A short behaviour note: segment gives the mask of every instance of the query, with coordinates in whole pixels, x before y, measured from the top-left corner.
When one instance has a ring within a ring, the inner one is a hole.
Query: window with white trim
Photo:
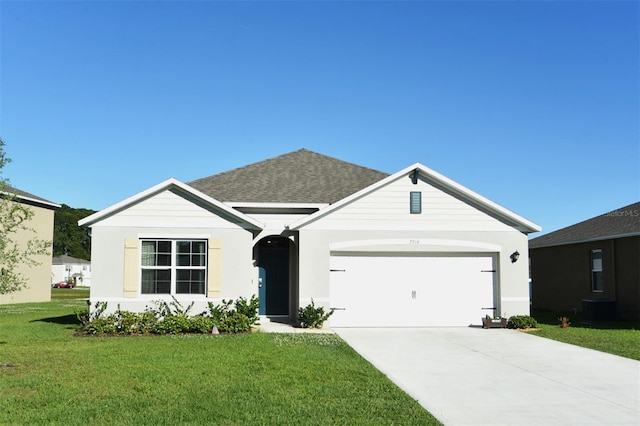
[[[603,279],[602,256],[602,249],[595,249],[591,251],[591,287],[592,292],[603,292]]]
[[[141,244],[141,294],[206,294],[207,242],[203,240],[196,240],[142,239]]]

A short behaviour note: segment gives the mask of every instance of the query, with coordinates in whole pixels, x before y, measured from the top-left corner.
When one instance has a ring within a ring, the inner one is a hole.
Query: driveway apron
[[[640,362],[507,329],[452,328],[337,328],[333,330],[354,349],[446,425],[640,425]]]

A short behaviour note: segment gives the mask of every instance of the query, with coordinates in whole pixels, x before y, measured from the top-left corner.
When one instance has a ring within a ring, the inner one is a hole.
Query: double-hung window
[[[603,292],[603,276],[602,253],[602,249],[595,249],[591,251],[591,282],[592,292]]]
[[[206,240],[198,240],[142,239],[141,244],[141,279],[142,283],[141,294],[200,294],[204,295],[206,291],[207,245]]]

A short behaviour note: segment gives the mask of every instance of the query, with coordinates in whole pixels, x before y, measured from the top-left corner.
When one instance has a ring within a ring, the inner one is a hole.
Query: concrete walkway
[[[266,317],[260,317],[258,329],[260,332],[275,333],[311,333],[330,334],[334,334],[333,330],[328,328],[314,329],[297,328],[292,326],[288,321],[284,320],[280,322],[270,319]]]
[[[337,328],[333,330],[352,347],[446,425],[640,425],[640,362],[507,329],[453,328]]]

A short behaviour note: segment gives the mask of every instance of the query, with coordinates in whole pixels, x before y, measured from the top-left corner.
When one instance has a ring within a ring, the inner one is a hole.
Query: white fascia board
[[[446,187],[455,193],[461,195],[465,198],[481,207],[495,213],[496,215],[516,224],[515,228],[523,232],[528,233],[539,232],[542,228],[538,225],[524,218],[494,202],[467,188],[437,172],[418,163],[410,167],[418,168],[434,181]]]
[[[115,213],[121,211],[138,202],[161,192],[175,187],[198,198],[211,205],[259,229],[263,229],[264,224],[250,217],[245,215],[217,200],[183,183],[174,178],[170,178],[162,182],[135,195],[102,210],[79,221],[79,226],[90,226]]]
[[[46,206],[54,208],[60,208],[61,205],[51,202],[43,200],[33,198],[6,191],[0,191],[0,194],[4,195],[8,195],[27,202],[39,205]]]
[[[542,228],[537,225],[465,187],[437,172],[419,163],[415,163],[398,172],[387,177],[303,219],[289,225],[289,229],[296,230],[363,196],[368,194],[399,179],[407,176],[417,169],[420,173],[420,178],[428,182],[432,182],[446,188],[457,196],[467,200],[515,224],[515,228],[523,232],[539,232]]]

